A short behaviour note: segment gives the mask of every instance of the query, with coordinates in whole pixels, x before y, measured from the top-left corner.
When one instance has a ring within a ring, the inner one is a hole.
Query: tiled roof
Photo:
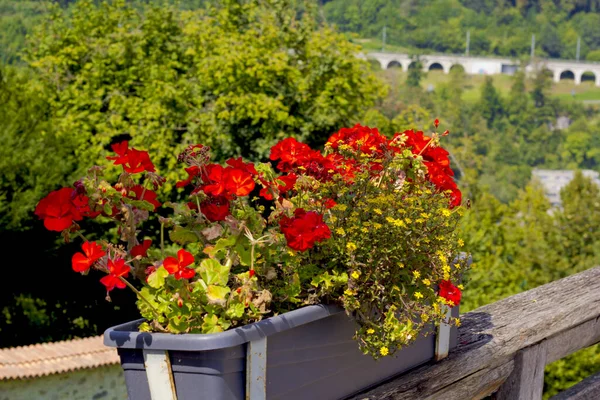
[[[0,349],[0,380],[23,379],[61,373],[76,370],[116,364],[120,361],[116,349],[103,346],[103,336],[97,336],[88,338],[49,343],[37,344],[28,346]]]

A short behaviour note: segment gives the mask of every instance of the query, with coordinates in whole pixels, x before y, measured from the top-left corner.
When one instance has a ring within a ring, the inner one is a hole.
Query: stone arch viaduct
[[[467,74],[512,74],[520,68],[518,61],[510,59],[487,57],[474,57],[458,55],[445,55],[424,55],[419,58],[425,71],[434,70],[442,70],[446,74],[453,68],[463,68]],[[572,79],[576,85],[583,81],[594,81],[596,86],[600,86],[600,63],[565,60],[547,59],[549,60],[540,60],[534,64],[529,64],[524,68],[527,73],[541,69],[545,69],[551,72],[555,82],[567,79]],[[415,61],[408,54],[381,52],[374,52],[366,55],[367,58],[377,60],[383,69],[398,67],[406,70]]]

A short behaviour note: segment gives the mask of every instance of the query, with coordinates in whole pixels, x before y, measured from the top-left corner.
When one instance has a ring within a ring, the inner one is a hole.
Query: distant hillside
[[[383,30],[386,26],[386,43],[409,52],[426,51],[461,53],[465,51],[466,33],[470,31],[470,54],[518,57],[530,54],[531,34],[536,36],[536,53],[541,56],[572,59],[576,58],[577,38],[581,38],[580,59],[600,61],[600,0],[289,0],[291,5],[305,1],[316,1],[322,7],[321,14],[327,22],[338,26],[340,30],[356,34],[359,38],[372,40],[362,42],[365,47],[380,48]],[[20,61],[19,52],[23,49],[26,35],[49,10],[52,4],[65,7],[78,0],[0,0],[0,61],[7,63],[16,63]],[[150,3],[177,2],[184,8],[201,8],[208,0],[132,0]]]
[[[600,60],[600,0],[383,0],[332,0],[323,2],[324,13],[328,22],[336,25],[343,31],[356,33],[361,38],[381,38],[385,26],[388,44],[403,47],[410,51],[418,50],[455,53],[463,53],[465,49],[466,33],[470,30],[470,54],[518,57],[530,54],[531,35],[535,33],[536,53],[541,56],[572,59],[576,58],[577,38],[581,37],[580,59]]]

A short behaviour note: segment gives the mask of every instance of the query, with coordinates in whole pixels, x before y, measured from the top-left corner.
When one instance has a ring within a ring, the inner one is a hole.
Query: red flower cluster
[[[259,195],[267,200],[273,200],[275,192],[282,195],[292,190],[297,180],[297,175],[293,173],[288,173],[290,174],[280,176],[275,180],[273,182],[269,182],[265,179],[259,178],[263,186],[263,189],[261,189]]]
[[[108,268],[109,274],[103,277],[100,281],[103,285],[105,285],[108,291],[112,291],[116,287],[122,289],[126,287],[126,284],[120,278],[127,278],[131,267],[125,264],[125,260],[121,258],[117,258],[116,260],[109,259],[107,264]]]
[[[304,251],[313,247],[316,242],[320,242],[330,238],[331,232],[329,228],[323,221],[323,216],[317,212],[311,211],[307,212],[301,208],[296,209],[292,218],[285,216],[279,221],[280,228],[286,239],[288,246],[293,249],[299,251]]]
[[[118,156],[110,156],[106,158],[109,160],[113,160],[115,165],[122,165],[125,171],[131,174],[139,173],[144,171],[151,172],[155,172],[155,167],[150,159],[147,151],[141,151],[134,148],[129,148],[128,141],[124,141],[111,146],[112,149]]]
[[[173,257],[168,257],[163,261],[163,265],[165,269],[177,279],[188,279],[192,278],[195,274],[195,270],[191,268],[186,268],[190,265],[194,263],[194,258],[192,254],[183,249],[180,249],[177,254],[177,258]]]
[[[299,142],[293,138],[286,138],[271,148],[270,159],[274,161],[279,160],[277,167],[280,171],[286,173],[293,172],[298,174],[303,173],[311,176],[321,181],[326,181],[330,179],[335,168],[335,166],[331,159],[323,156],[319,151],[313,150],[306,144]]]
[[[48,230],[55,231],[62,231],[70,227],[74,221],[79,221],[86,217],[95,218],[99,213],[90,211],[89,202],[89,198],[82,194],[78,194],[77,190],[70,188],[62,188],[49,194],[38,203],[34,212],[39,218],[44,220],[44,225]]]
[[[200,207],[203,214],[212,222],[224,220],[230,213],[230,201],[234,196],[241,197],[249,195],[254,189],[256,185],[254,177],[258,175],[253,163],[245,163],[240,156],[238,159],[232,158],[227,161],[227,168],[217,164],[208,164],[202,167],[195,165],[189,167],[185,169],[188,175],[187,179],[177,182],[176,187],[184,187],[192,183],[194,179],[199,178],[201,183],[193,192],[202,191],[210,197],[201,203]],[[197,205],[192,202],[187,205],[192,209],[198,209]],[[200,149],[206,148],[201,145],[194,145]]]
[[[442,280],[439,285],[439,295],[443,298],[447,300],[452,302],[455,306],[460,304],[461,296],[462,295],[460,289],[453,285],[450,281],[446,280]]]
[[[380,153],[387,147],[388,141],[386,137],[380,134],[377,128],[370,128],[357,124],[351,128],[343,128],[329,138],[327,143],[329,143],[332,149],[337,150],[340,144],[350,145],[355,151],[359,151],[367,154]]]
[[[441,191],[450,191],[450,207],[452,208],[460,205],[462,200],[461,193],[453,179],[454,173],[450,167],[449,153],[441,147],[437,147],[432,146],[432,139],[424,135],[423,131],[408,130],[402,133],[407,137],[405,144],[410,147],[414,155],[421,155],[428,170],[428,176],[430,181]],[[396,133],[395,137],[401,135]]]
[[[84,272],[88,270],[95,262],[107,254],[102,248],[102,247],[95,242],[86,242],[82,246],[83,253],[77,252],[72,257],[72,269],[76,272]]]

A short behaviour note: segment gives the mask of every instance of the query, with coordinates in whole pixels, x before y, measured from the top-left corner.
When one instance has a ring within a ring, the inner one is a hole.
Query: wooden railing
[[[545,285],[477,309],[461,316],[462,323],[459,329],[458,345],[445,360],[425,365],[352,398],[353,400],[410,399],[453,400],[481,399],[487,396],[500,400],[536,400],[542,397],[545,365],[600,341],[600,266],[586,271]],[[570,389],[554,397],[558,400],[575,399],[600,399],[600,374],[590,377]]]

